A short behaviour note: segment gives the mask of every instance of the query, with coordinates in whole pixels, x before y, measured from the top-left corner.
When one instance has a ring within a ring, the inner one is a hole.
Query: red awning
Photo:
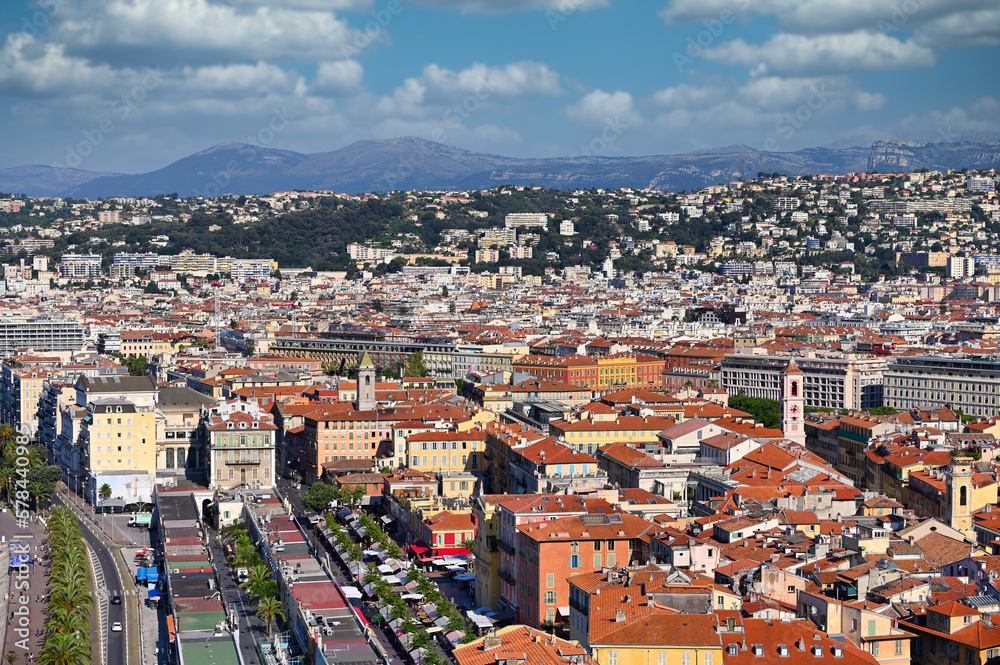
[[[469,555],[470,551],[465,548],[439,548],[434,550],[434,554],[437,556],[460,555]]]
[[[167,615],[168,638],[171,643],[176,639],[176,632],[174,619],[174,615]]]
[[[417,555],[420,555],[431,550],[429,547],[422,543],[418,542],[410,545],[409,548],[411,552]]]

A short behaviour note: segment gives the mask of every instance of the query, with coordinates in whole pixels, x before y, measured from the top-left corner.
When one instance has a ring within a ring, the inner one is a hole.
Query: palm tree
[[[263,586],[272,581],[271,576],[271,572],[267,565],[263,564],[256,564],[249,568],[247,579],[241,586],[250,591],[251,596],[258,597],[267,595],[261,592]]]
[[[475,551],[476,546],[476,542],[474,538],[468,538],[461,542],[462,547],[471,552]]]
[[[235,550],[235,564],[238,566],[242,566],[250,564],[259,556],[254,546],[248,543],[237,543]]]
[[[28,488],[29,494],[35,498],[35,505],[37,510],[42,510],[43,508],[48,506],[51,489],[47,484],[37,480],[30,482]]]
[[[271,628],[272,621],[278,618],[285,619],[285,615],[281,603],[273,596],[262,598],[259,603],[256,616],[265,622],[268,628],[269,639],[273,634]]]
[[[13,665],[17,661],[20,656],[17,652],[12,649],[7,652],[4,656],[4,659],[7,661],[8,665]],[[7,424],[2,427],[9,427]]]
[[[89,617],[86,608],[81,605],[77,605],[71,608],[65,606],[53,607],[48,613],[49,617],[45,624],[44,629],[46,633],[63,633],[72,634],[78,631],[86,631],[89,627]]]
[[[99,489],[99,495],[102,500],[105,501],[110,498],[112,494],[112,490],[109,484],[105,483]]]
[[[92,662],[92,654],[88,645],[72,634],[58,633],[50,635],[46,640],[37,660],[38,665],[86,665]]]
[[[9,491],[13,484],[15,473],[13,468],[6,467],[0,470],[0,491],[6,499],[9,495]]]

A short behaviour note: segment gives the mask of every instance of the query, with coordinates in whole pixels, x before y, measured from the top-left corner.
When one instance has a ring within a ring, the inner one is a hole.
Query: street
[[[138,605],[141,601],[138,597],[131,579],[124,585],[116,556],[118,548],[109,548],[95,532],[97,528],[93,523],[93,517],[81,511],[80,506],[58,492],[51,498],[54,505],[68,505],[80,519],[82,535],[92,554],[97,590],[94,606],[104,637],[104,662],[128,664],[140,662],[138,614]],[[120,593],[124,601],[119,605],[110,604],[110,597]],[[113,632],[109,629],[114,622],[121,622],[124,630],[120,632]],[[101,644],[101,640],[95,640],[95,645]]]
[[[460,588],[458,584],[445,573],[433,572],[428,574],[428,578],[439,585],[440,590],[461,609],[471,606],[472,600],[467,590]],[[361,583],[350,580],[342,570],[339,558],[335,552],[325,547],[312,528],[305,529],[316,552],[328,556],[332,566],[331,570],[337,582],[343,586],[360,586]],[[374,627],[373,632],[378,642],[393,661],[401,663],[409,660],[409,655],[403,650],[399,649],[394,639],[384,630]],[[279,479],[279,494],[288,498],[298,516],[304,514],[304,508],[301,502],[301,490],[297,490],[294,484]],[[373,603],[364,602],[361,608],[366,619],[370,622],[377,611]],[[445,662],[453,662],[450,652],[442,647],[435,639],[433,643],[435,649]]]
[[[256,645],[258,640],[267,636],[267,629],[261,620],[256,617],[256,608],[250,604],[250,599],[246,591],[238,586],[234,573],[227,564],[224,550],[218,538],[218,532],[211,525],[206,525],[208,540],[211,548],[213,564],[217,572],[219,587],[227,611],[234,610],[238,619],[239,633],[239,643],[244,665],[260,665],[260,660]]]

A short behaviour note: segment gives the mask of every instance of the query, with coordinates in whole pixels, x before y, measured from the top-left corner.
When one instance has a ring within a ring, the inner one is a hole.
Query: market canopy
[[[358,599],[362,598],[362,594],[356,587],[352,586],[341,586],[345,596],[349,599],[353,599],[354,598]]]

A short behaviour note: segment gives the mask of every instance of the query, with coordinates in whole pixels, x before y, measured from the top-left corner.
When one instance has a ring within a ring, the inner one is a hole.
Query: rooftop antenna
[[[219,285],[216,281],[214,295],[215,335],[216,349],[221,345],[220,307],[219,292]]]

